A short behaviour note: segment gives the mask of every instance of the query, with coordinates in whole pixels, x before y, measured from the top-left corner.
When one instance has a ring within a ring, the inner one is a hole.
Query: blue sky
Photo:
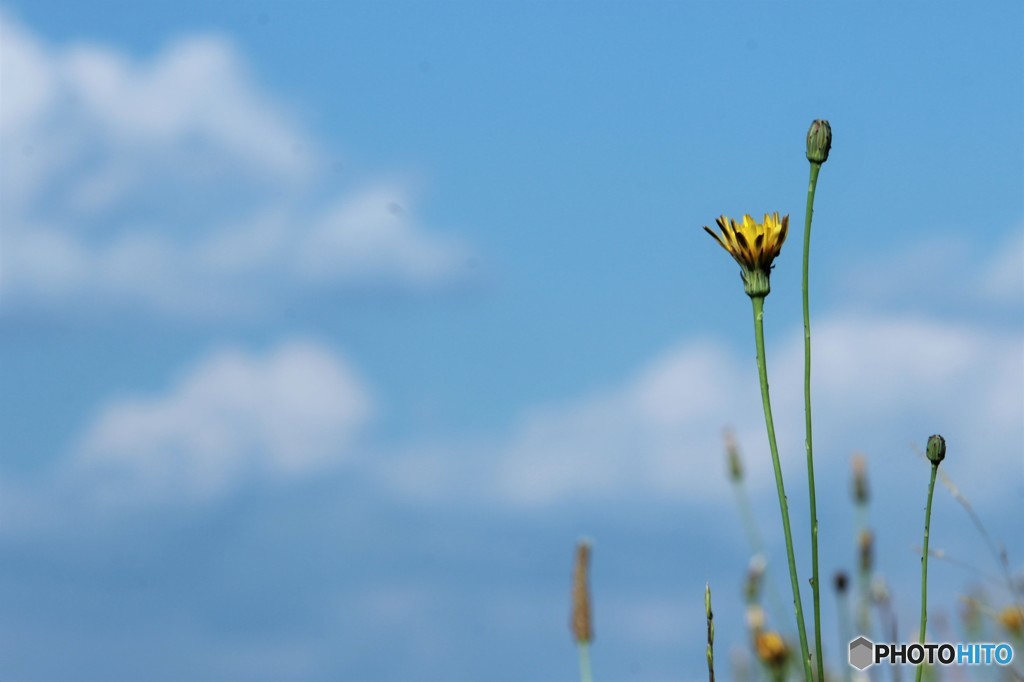
[[[1021,570],[1024,478],[1024,58],[1017,47],[1024,9],[1012,2],[967,6],[660,3],[84,3],[11,1],[0,7],[0,226],[0,441],[0,677],[24,680],[557,680],[577,674],[566,622],[572,545],[581,534],[593,538],[598,679],[698,679],[703,673],[703,584],[715,589],[721,657],[744,641],[739,587],[749,555],[723,470],[721,429],[736,428],[749,464],[751,491],[776,567],[781,538],[756,385],[749,308],[733,262],[700,230],[721,214],[789,212],[794,230],[777,263],[766,319],[772,386],[801,566],[808,567],[802,441],[799,251],[807,177],[803,137],[812,118],[830,119],[835,143],[819,183],[812,260],[818,472],[824,572],[852,565],[854,517],[847,498],[850,454],[869,457],[881,564],[908,635],[917,607],[916,554],[928,468],[913,453],[936,430],[951,444],[946,469]],[[933,543],[989,574],[998,569],[952,496],[937,494]],[[982,578],[949,562],[934,562],[932,607],[956,625],[957,596]],[[830,593],[825,599],[826,633],[836,620]]]

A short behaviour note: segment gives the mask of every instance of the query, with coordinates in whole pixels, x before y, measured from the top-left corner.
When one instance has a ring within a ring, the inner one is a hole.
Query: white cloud
[[[135,499],[150,501],[208,499],[226,492],[243,480],[262,477],[287,478],[318,472],[349,457],[351,441],[370,416],[372,406],[365,390],[346,363],[321,346],[294,340],[261,357],[234,350],[217,351],[184,374],[164,395],[116,399],[104,406],[85,434],[65,474],[80,484],[97,503],[116,505]]]
[[[666,354],[616,389],[563,406],[540,410],[527,417],[502,453],[498,484],[500,496],[517,503],[530,504],[554,501],[567,497],[616,497],[637,493],[670,496],[682,493],[703,496],[723,491],[708,470],[720,470],[720,433],[723,426],[734,422],[742,412],[756,407],[754,380],[740,372],[727,353],[709,343],[696,342]]]
[[[727,425],[738,429],[752,486],[762,490],[773,486],[751,340],[751,352],[738,355],[708,342],[685,342],[621,383],[600,393],[534,411],[519,422],[509,437],[495,444],[419,450],[377,465],[377,475],[402,495],[441,498],[489,499],[516,506],[541,506],[572,500],[611,501],[637,498],[732,503],[724,470],[721,429]],[[1024,435],[1024,335],[931,319],[836,315],[817,321],[814,328],[815,437],[819,476],[844,476],[850,454],[858,449],[877,456],[896,452],[910,462],[910,442],[923,443],[933,431],[941,431],[970,464],[950,462],[949,471],[963,486],[985,491],[988,501],[1018,490]],[[788,478],[799,482],[803,466],[802,330],[793,330],[781,342],[769,340],[769,369],[780,450]],[[993,481],[992,471],[1010,472]]]
[[[0,142],[9,157],[0,169],[3,204],[2,300],[5,305],[127,306],[185,315],[256,309],[311,287],[428,287],[460,277],[469,252],[459,241],[425,231],[413,217],[411,192],[401,182],[356,180],[343,191],[321,192],[323,186],[340,180],[327,172],[327,158],[310,151],[324,147],[300,128],[286,108],[252,81],[242,57],[230,42],[216,35],[185,36],[149,59],[139,59],[102,45],[50,46],[5,14],[0,21],[3,89]]]
[[[1024,230],[1010,234],[1003,245],[984,267],[980,276],[980,290],[982,294],[998,300],[1021,304],[1024,300]]]
[[[977,240],[966,239],[965,234],[947,233],[917,240],[890,253],[874,254],[869,262],[860,263],[843,271],[840,280],[844,293],[887,304],[908,304],[917,309],[926,304],[943,310],[951,304],[995,309],[1024,306],[1024,232],[1018,224],[1002,234],[992,233],[992,238],[999,240],[991,251],[981,249]],[[986,241],[983,245],[986,249],[991,245]]]
[[[724,469],[721,428],[734,426],[743,446],[748,478],[755,494],[770,494],[773,483],[753,356],[709,341],[686,341],[606,390],[525,413],[506,436],[493,434],[482,442],[459,441],[460,433],[435,442],[414,441],[402,449],[355,456],[354,440],[372,413],[367,391],[342,359],[324,348],[295,340],[261,356],[226,349],[201,360],[162,394],[111,400],[100,411],[61,470],[64,490],[91,508],[214,500],[252,480],[300,479],[347,462],[346,474],[361,478],[370,489],[411,500],[528,509],[572,502],[608,504],[641,500],[684,503],[706,509],[732,504]],[[938,430],[951,445],[947,473],[978,499],[978,508],[1013,500],[1024,472],[1024,334],[932,319],[838,315],[815,324],[815,435],[818,481],[845,482],[850,453],[861,450],[872,456],[879,489],[900,484],[893,462],[915,466],[909,446]],[[769,365],[779,443],[789,486],[803,486],[802,332],[796,328],[780,338],[769,336]],[[7,506],[30,509],[33,505],[15,495],[4,495]],[[45,517],[53,510],[39,509],[27,516]]]

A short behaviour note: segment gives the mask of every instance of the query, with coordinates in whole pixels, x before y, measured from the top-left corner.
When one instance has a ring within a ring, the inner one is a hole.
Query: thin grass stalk
[[[578,645],[579,658],[580,678],[581,682],[593,682],[589,651],[589,642],[579,642]]]
[[[732,481],[742,522],[752,550],[756,556],[764,557],[766,564],[764,582],[773,617],[779,620],[779,626],[783,627],[786,622],[785,617],[785,611],[777,584],[774,579],[774,573],[769,572],[767,561],[767,552],[754,516],[746,490],[744,479]]]
[[[960,491],[945,472],[939,471],[939,480],[945,485],[955,499],[966,512],[999,565],[1012,600],[1020,608],[1024,602],[1020,588],[1014,579],[1011,570],[1007,551],[1004,544],[994,540],[968,499]]]
[[[858,569],[857,573],[858,591],[857,623],[860,635],[871,637],[872,632],[870,612],[871,592],[871,583],[874,561],[874,535],[870,528],[862,522],[861,529],[858,534],[857,539]]]
[[[711,593],[709,584],[706,583],[705,600],[707,627],[707,640],[706,655],[708,667],[709,678],[709,682],[715,682],[713,645],[714,643],[714,624],[713,613],[711,603]]]
[[[853,638],[851,632],[852,625],[849,601],[847,592],[848,584],[848,577],[844,574],[836,575],[836,588],[838,627],[840,639],[839,653],[846,651],[849,643]],[[843,679],[847,682],[852,682],[852,666],[841,666],[844,672]]]

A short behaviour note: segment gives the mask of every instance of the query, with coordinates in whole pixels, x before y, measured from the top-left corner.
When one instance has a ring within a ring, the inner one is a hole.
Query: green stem
[[[923,544],[921,590],[921,611],[919,637],[919,643],[923,645],[925,641],[925,637],[927,618],[927,575],[929,551],[930,520],[933,494],[939,464],[933,463],[932,467],[927,500]],[[916,677],[916,682],[921,682],[924,666],[923,662],[917,666]]]
[[[871,638],[870,597],[871,569],[860,564],[857,570],[857,588],[858,592],[856,621],[859,634]],[[867,508],[866,504],[857,504],[858,531],[854,538],[854,545],[860,549],[860,539],[863,533],[869,530]],[[860,563],[860,557],[857,562]]]
[[[804,337],[804,387],[806,447],[811,528],[812,584],[815,636],[815,650],[818,680],[824,680],[821,633],[819,563],[818,558],[818,520],[816,510],[816,491],[813,462],[811,392],[811,339],[809,305],[809,250],[815,191],[821,163],[811,162],[805,219],[802,270],[802,290]]]
[[[838,606],[838,613],[840,640],[840,645],[839,652],[846,652],[849,643],[853,638],[851,632],[851,619],[849,601],[846,593],[840,593],[837,598]],[[841,666],[844,671],[844,678],[845,682],[852,682],[852,666],[846,665]]]
[[[752,296],[755,336],[761,393],[768,437],[773,463],[787,552],[788,562],[803,665],[807,682],[813,679],[799,585],[789,515],[775,433],[770,401],[763,328],[763,314],[764,296]]]
[[[592,682],[592,678],[589,651],[589,643],[584,641],[578,642],[580,673],[580,678],[581,682]]]

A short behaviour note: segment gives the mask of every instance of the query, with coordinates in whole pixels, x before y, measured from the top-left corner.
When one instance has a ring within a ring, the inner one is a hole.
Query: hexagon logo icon
[[[850,642],[849,649],[849,664],[862,671],[873,664],[873,643],[865,637],[861,636]]]

